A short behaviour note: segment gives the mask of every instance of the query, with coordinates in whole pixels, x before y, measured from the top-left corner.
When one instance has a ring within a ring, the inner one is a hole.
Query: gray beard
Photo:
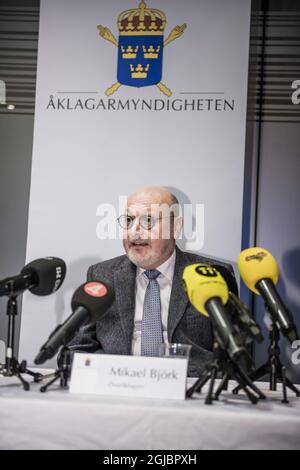
[[[159,257],[158,257],[153,254],[143,258],[142,260],[140,256],[139,256],[132,253],[130,249],[129,249],[127,253],[127,255],[131,262],[137,266],[143,269],[147,269],[151,266],[155,265],[155,264],[159,265]]]

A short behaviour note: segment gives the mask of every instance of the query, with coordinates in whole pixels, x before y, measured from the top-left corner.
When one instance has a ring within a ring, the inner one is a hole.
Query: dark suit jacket
[[[124,255],[91,266],[88,271],[88,280],[95,280],[107,282],[115,291],[115,301],[102,319],[94,323],[83,326],[68,346],[75,351],[125,355],[131,355],[132,339],[134,326],[136,266]],[[183,271],[186,266],[193,263],[213,264],[215,260],[194,254],[180,251],[177,247],[174,276],[170,299],[167,330],[168,330],[168,341],[174,343],[182,343],[192,345],[189,368],[189,375],[197,375],[212,358],[212,345],[213,339],[211,323],[209,319],[198,312],[189,302],[184,289],[182,278]],[[223,264],[232,271],[232,266],[218,262],[219,264]]]

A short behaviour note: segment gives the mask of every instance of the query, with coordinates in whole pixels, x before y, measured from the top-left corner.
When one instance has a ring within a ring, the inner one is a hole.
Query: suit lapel
[[[130,355],[131,351],[131,346],[134,323],[135,301],[135,290],[136,268],[133,263],[132,264],[126,256],[120,269],[116,270],[114,274],[114,281],[117,310],[126,341],[124,347],[126,350],[126,354]]]
[[[131,354],[131,348],[134,325],[135,301],[136,266],[126,257],[120,268],[115,271],[114,276],[114,281],[117,313],[119,317],[126,341],[124,345],[124,354]],[[185,293],[182,278],[182,274],[185,267],[189,263],[183,252],[176,247],[176,256],[173,283],[171,292],[168,316],[168,339],[171,343],[174,332],[184,313],[188,303],[188,299]]]
[[[185,267],[188,263],[183,252],[176,247],[176,257],[175,264],[174,275],[170,299],[169,309],[168,316],[168,338],[169,342],[172,342],[172,339],[175,329],[180,321],[186,309],[188,303],[188,299],[186,295],[184,290],[184,286],[182,278],[182,274]]]

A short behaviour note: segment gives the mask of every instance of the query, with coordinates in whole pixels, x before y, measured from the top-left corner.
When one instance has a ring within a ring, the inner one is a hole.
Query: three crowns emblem
[[[102,38],[114,44],[118,49],[117,81],[105,91],[105,95],[109,96],[116,92],[122,85],[137,87],[142,87],[156,85],[160,91],[168,97],[172,95],[172,91],[165,85],[161,82],[162,76],[163,52],[165,46],[181,36],[186,28],[186,24],[174,27],[164,41],[164,32],[166,25],[166,14],[160,10],[151,8],[147,8],[144,0],[142,0],[137,8],[123,11],[118,17],[119,40],[117,41],[110,29],[98,24],[99,33]]]

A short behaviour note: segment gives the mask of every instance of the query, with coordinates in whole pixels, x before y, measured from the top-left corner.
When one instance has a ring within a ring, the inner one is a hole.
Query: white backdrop
[[[41,0],[36,107],[27,250],[27,261],[50,255],[62,257],[67,263],[68,271],[64,285],[56,294],[46,298],[24,294],[20,347],[20,357],[32,360],[52,329],[70,313],[70,297],[75,288],[85,280],[86,270],[90,264],[119,255],[123,252],[120,240],[99,240],[96,235],[97,207],[104,202],[118,205],[119,196],[128,194],[145,185],[163,185],[171,187],[183,203],[204,204],[204,243],[201,253],[235,262],[241,247],[244,156],[249,41],[250,1],[230,0],[149,0],[146,6],[161,9],[167,16],[165,39],[173,27],[186,23],[187,27],[182,36],[169,44],[164,50],[162,82],[173,91],[169,99],[155,86],[137,88],[124,85],[109,98],[104,91],[117,81],[117,47],[99,36],[98,24],[109,27],[118,41],[117,17],[124,10],[137,7],[140,0],[73,0]]]

